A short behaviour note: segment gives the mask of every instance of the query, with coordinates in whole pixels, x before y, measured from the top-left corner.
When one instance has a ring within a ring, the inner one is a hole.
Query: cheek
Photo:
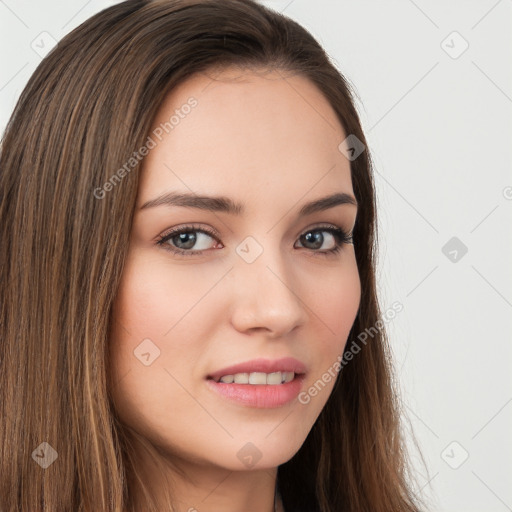
[[[181,266],[173,263],[166,264],[160,259],[156,261],[136,253],[130,260],[124,270],[122,282],[116,298],[114,309],[114,320],[128,331],[133,342],[147,338],[158,340],[163,340],[171,338],[173,333],[178,330],[183,323],[187,323],[188,315],[211,285],[212,276],[205,275],[199,270],[190,271],[190,267],[186,265]]]
[[[331,265],[313,265],[308,261],[299,268],[290,283],[302,306],[307,311],[308,321],[302,327],[304,332],[297,336],[303,343],[301,347],[304,351],[305,359],[309,361],[311,371],[304,384],[303,391],[299,397],[297,405],[299,413],[293,417],[298,435],[307,434],[320,414],[330,395],[338,377],[339,363],[358,312],[361,298],[361,287],[360,278],[353,248],[349,247],[341,259],[336,261]]]
[[[359,276],[355,260],[351,266],[342,269],[339,281],[332,281],[324,286],[323,290],[324,300],[324,310],[328,312],[329,325],[337,337],[346,340],[357,314],[359,307],[361,295],[361,288]]]
[[[338,376],[338,365],[348,340],[349,335],[358,312],[361,296],[361,286],[355,256],[330,275],[326,275],[322,278],[317,277],[317,293],[312,293],[313,287],[310,282],[307,293],[308,297],[312,299],[311,306],[311,314],[312,324],[308,330],[315,341],[315,370],[308,380],[303,403],[308,403],[316,418],[327,401]]]
[[[358,312],[361,296],[361,285],[355,256],[350,255],[345,262],[332,272],[319,273],[309,277],[304,289],[305,303],[311,311],[311,319],[313,324],[325,334],[324,338],[329,348],[326,349],[329,354],[335,353],[339,354],[343,348]]]
[[[132,376],[138,375],[144,383],[147,378],[147,369],[136,356],[150,352],[146,359],[156,357],[150,368],[167,368],[177,375],[187,375],[195,370],[197,357],[207,348],[208,338],[206,330],[213,327],[212,323],[219,322],[222,305],[208,297],[208,292],[220,277],[208,267],[191,269],[191,265],[183,265],[173,262],[167,262],[161,258],[157,260],[135,249],[127,260],[123,273],[122,279],[113,307],[111,336],[109,345],[111,353],[113,379],[120,379],[130,371]],[[222,275],[226,270],[220,269]]]
[[[112,396],[118,413],[123,420],[141,432],[164,431],[177,435],[173,428],[180,430],[183,426],[167,417],[171,402],[176,410],[194,411],[194,404],[189,395],[185,393],[179,383],[186,382],[202,350],[206,339],[198,330],[201,326],[200,322],[193,322],[195,305],[206,291],[207,282],[202,282],[202,276],[178,265],[171,267],[148,258],[137,257],[137,250],[134,256],[130,257],[125,266],[121,283],[113,307],[111,336],[109,342],[111,365],[110,369]],[[159,428],[152,428],[160,421]]]

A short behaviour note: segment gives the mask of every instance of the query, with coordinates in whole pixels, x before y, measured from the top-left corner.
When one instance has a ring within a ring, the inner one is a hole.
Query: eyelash
[[[165,243],[170,239],[180,234],[191,232],[199,232],[210,236],[218,242],[218,237],[212,230],[205,228],[201,228],[194,225],[189,225],[172,230],[162,235],[157,239],[156,244],[160,246],[165,250],[169,251],[175,254],[189,257],[202,254],[205,250],[192,251],[194,250],[185,250],[173,247]],[[323,256],[330,256],[340,252],[342,244],[353,244],[353,239],[352,234],[348,234],[346,231],[336,226],[331,225],[327,226],[319,226],[304,232],[300,236],[310,233],[327,232],[332,234],[336,241],[336,246],[332,249],[321,251],[311,249],[312,252]]]

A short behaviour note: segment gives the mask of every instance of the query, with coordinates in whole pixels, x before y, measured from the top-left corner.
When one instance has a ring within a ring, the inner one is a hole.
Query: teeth
[[[222,376],[218,382],[227,383],[247,384],[256,385],[276,385],[289,382],[293,380],[295,376],[295,372],[275,372],[268,374],[260,372],[255,372],[251,373],[239,373],[232,375],[228,375]]]

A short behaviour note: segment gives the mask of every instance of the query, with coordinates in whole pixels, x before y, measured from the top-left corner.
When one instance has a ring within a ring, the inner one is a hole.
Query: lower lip
[[[249,407],[260,408],[275,408],[283,406],[297,398],[302,386],[304,375],[296,375],[294,379],[288,383],[273,385],[229,384],[215,381],[212,379],[207,379],[207,383],[212,390],[224,397]]]

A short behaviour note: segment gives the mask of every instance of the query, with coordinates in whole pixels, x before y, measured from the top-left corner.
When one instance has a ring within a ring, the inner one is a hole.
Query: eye
[[[299,241],[307,246],[313,246],[314,252],[315,254],[324,255],[331,255],[340,251],[343,244],[349,244],[353,241],[351,233],[350,235],[344,230],[336,226],[322,226],[307,231],[300,236]],[[321,251],[317,250],[323,246],[326,241],[327,241],[328,248]],[[328,233],[327,237],[322,234],[324,233]]]
[[[217,236],[213,231],[193,225],[173,229],[159,237],[156,243],[166,250],[178,255],[190,256],[199,255],[205,250],[211,248],[211,242],[207,241],[212,238],[218,243],[220,243]],[[307,231],[300,235],[299,240],[301,244],[301,248],[309,249],[315,254],[327,256],[337,253],[341,250],[342,245],[352,243],[352,236],[339,227],[330,225],[331,226],[321,226]],[[327,249],[319,250],[327,243]],[[327,236],[323,235],[325,233],[329,234]]]
[[[218,241],[218,240],[214,232],[208,229],[202,228],[192,225],[174,229],[160,237],[156,242],[165,249],[177,254],[189,256],[196,254],[201,254],[203,250],[208,249],[208,238],[212,238]],[[200,246],[194,250],[190,250],[197,244]]]

